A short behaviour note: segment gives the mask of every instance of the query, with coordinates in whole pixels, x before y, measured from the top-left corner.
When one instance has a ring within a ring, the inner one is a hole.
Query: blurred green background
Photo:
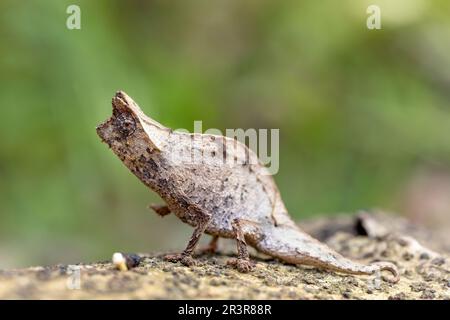
[[[275,177],[290,213],[297,219],[375,207],[417,216],[433,207],[438,214],[448,214],[450,150],[450,2],[446,0],[315,1],[237,0],[151,1],[1,0],[0,5],[0,268],[108,259],[114,251],[141,252],[182,248],[192,230],[171,216],[161,219],[145,208],[150,202],[158,202],[158,197],[146,189],[99,140],[94,128],[111,114],[110,100],[117,89],[123,89],[138,102],[146,113],[167,126],[193,130],[193,120],[203,120],[203,128],[280,128],[280,171]],[[373,2],[381,7],[382,30],[367,30],[366,7]],[[81,30],[68,30],[66,7],[75,3],[81,7]]]

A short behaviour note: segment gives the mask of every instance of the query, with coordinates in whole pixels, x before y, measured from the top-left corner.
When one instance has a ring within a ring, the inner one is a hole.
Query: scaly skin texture
[[[373,274],[382,270],[389,270],[394,276],[385,280],[396,283],[399,279],[397,267],[389,262],[379,262],[369,265],[363,265],[349,260],[300,230],[289,216],[273,179],[266,168],[260,163],[255,153],[236,140],[221,136],[205,134],[195,134],[173,131],[145,115],[134,101],[120,90],[112,99],[113,116],[97,127],[97,132],[100,137],[135,175],[146,185],[161,196],[167,205],[151,205],[152,209],[161,216],[173,213],[184,222],[194,227],[194,232],[185,250],[179,254],[166,256],[166,260],[191,265],[196,263],[192,256],[195,248],[202,234],[207,233],[214,237],[209,250],[215,250],[217,237],[237,239],[238,258],[229,260],[229,264],[244,272],[252,271],[253,267],[247,249],[248,244],[258,251],[292,264],[302,264],[349,274]]]

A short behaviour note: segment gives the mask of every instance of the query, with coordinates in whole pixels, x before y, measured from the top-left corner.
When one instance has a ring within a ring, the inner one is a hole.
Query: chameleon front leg
[[[197,221],[197,225],[189,241],[187,246],[183,252],[178,254],[165,255],[165,260],[172,262],[180,262],[187,266],[195,265],[196,261],[192,257],[193,252],[198,243],[201,236],[203,234],[211,219],[211,215],[200,211],[198,209],[194,209],[193,212]]]
[[[242,223],[244,222],[239,219],[234,219],[231,224],[236,237],[238,257],[228,260],[227,264],[232,266],[241,272],[245,273],[253,270],[255,266],[253,262],[251,262],[247,247],[247,242],[246,244]]]
[[[219,236],[213,236],[209,244],[199,250],[200,254],[213,254],[217,251],[218,247],[218,242]]]

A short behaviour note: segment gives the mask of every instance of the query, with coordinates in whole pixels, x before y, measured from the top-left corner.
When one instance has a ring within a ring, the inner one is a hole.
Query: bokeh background
[[[168,126],[193,130],[193,120],[203,120],[203,128],[280,128],[280,171],[275,177],[290,213],[297,219],[340,213],[351,213],[364,208],[383,208],[434,228],[448,227],[450,207],[450,2],[446,0],[303,1],[250,0],[136,1],[47,0],[33,1],[1,0],[0,10],[0,268],[109,259],[114,251],[140,252],[183,248],[192,230],[171,216],[161,219],[145,207],[160,199],[144,187],[97,137],[95,127],[111,114],[110,100],[116,90],[123,89],[139,103],[146,113]],[[367,30],[366,7],[373,3],[381,7],[382,30]],[[81,30],[68,30],[66,7],[75,3],[81,7]]]

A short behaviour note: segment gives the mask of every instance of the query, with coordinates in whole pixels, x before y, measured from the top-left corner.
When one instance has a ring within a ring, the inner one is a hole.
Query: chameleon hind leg
[[[237,258],[230,259],[227,263],[241,272],[245,273],[250,271],[254,269],[255,265],[250,259],[246,242],[243,228],[246,220],[236,219],[232,221],[232,227],[235,234],[237,246],[237,251],[238,255]]]

